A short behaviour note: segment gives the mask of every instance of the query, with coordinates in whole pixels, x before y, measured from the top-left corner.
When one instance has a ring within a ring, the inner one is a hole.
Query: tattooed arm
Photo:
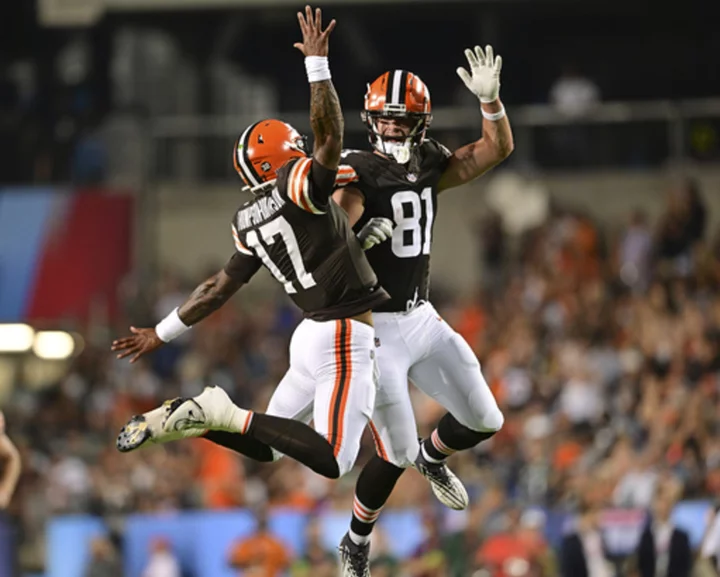
[[[477,45],[474,50],[467,49],[465,53],[470,67],[470,72],[462,68],[458,68],[457,73],[471,92],[479,98],[483,117],[482,138],[457,150],[451,157],[438,185],[440,191],[462,185],[475,179],[501,162],[510,155],[514,148],[512,131],[499,96],[502,59],[499,55],[495,56],[492,46],[488,45],[484,50]]]
[[[331,80],[311,83],[311,108],[310,119],[315,141],[313,153],[314,159],[327,169],[336,170],[339,164],[343,143],[344,121],[342,111],[337,93]]]
[[[182,324],[189,327],[202,320],[218,309],[234,294],[239,290],[244,283],[240,280],[233,278],[226,271],[230,265],[229,262],[225,269],[209,278],[195,289],[190,297],[177,311],[177,317]],[[131,336],[117,339],[112,343],[111,350],[117,353],[117,359],[130,357],[130,362],[134,363],[141,357],[163,346],[166,341],[161,340],[156,328],[142,328],[130,327]],[[170,316],[175,315],[173,311]]]
[[[192,326],[199,322],[221,307],[242,287],[243,283],[233,279],[223,269],[221,271],[209,278],[198,286],[187,300],[178,310],[178,315],[185,325]]]
[[[329,36],[336,24],[335,20],[331,21],[325,30],[322,30],[322,15],[319,7],[314,13],[308,5],[304,13],[298,13],[298,19],[303,37],[303,42],[294,44],[304,55],[308,77],[311,87],[311,106],[310,117],[314,138],[313,156],[317,163],[334,172],[338,168],[343,142],[344,120],[338,96],[331,79],[327,58],[329,49]]]
[[[497,121],[491,121],[484,117],[482,126],[483,134],[481,138],[456,150],[450,158],[446,169],[442,176],[438,185],[439,190],[442,191],[465,184],[480,176],[500,163],[510,155],[514,148],[512,131],[508,118],[505,116]],[[503,109],[499,99],[494,102],[481,104],[483,110],[490,114],[496,113]]]

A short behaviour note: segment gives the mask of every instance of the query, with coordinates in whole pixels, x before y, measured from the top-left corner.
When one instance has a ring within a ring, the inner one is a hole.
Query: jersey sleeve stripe
[[[301,180],[305,165],[309,165],[309,159],[302,159],[295,163],[290,172],[288,179],[288,195],[291,201],[299,207],[304,209],[301,202],[301,195],[300,190],[302,186]]]
[[[318,209],[314,204],[311,198],[309,193],[310,189],[310,184],[308,176],[311,168],[311,163],[308,163],[307,167],[304,171],[304,176],[302,182],[302,196],[303,204],[307,207],[306,209],[315,214],[322,214],[325,212]]]
[[[346,185],[352,182],[356,182],[360,179],[354,169],[350,166],[346,165],[340,165],[336,177],[336,185]]]
[[[310,205],[308,193],[307,191],[309,186],[308,177],[311,166],[311,161],[306,161],[306,162],[302,169],[297,186],[299,191],[297,192],[301,207],[308,212],[313,212]]]
[[[356,176],[352,176],[348,175],[350,176],[340,176],[336,177],[336,179],[335,183],[338,185],[346,185],[353,182],[357,182],[359,180]]]
[[[239,237],[236,227],[232,224],[232,232],[235,246],[238,252],[250,256],[254,256],[252,252],[242,243]]]
[[[315,214],[323,214],[323,212],[316,207],[312,201],[309,192],[310,188],[309,175],[312,164],[312,159],[309,158],[298,161],[293,167],[289,179],[289,197],[292,202],[307,212]]]

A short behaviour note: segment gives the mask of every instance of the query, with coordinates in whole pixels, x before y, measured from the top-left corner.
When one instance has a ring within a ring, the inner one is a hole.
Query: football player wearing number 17
[[[489,47],[465,51],[470,70],[456,70],[466,87],[478,97],[483,118],[482,138],[452,152],[425,135],[432,118],[429,91],[419,77],[402,69],[386,72],[367,87],[363,116],[374,151],[344,151],[343,163],[352,166],[359,179],[334,193],[334,199],[345,209],[364,243],[368,260],[392,299],[373,308],[380,380],[373,418],[383,450],[366,464],[358,480],[350,530],[343,543],[345,576],[366,575],[369,536],[379,513],[404,469],[412,465],[429,480],[436,496],[450,508],[461,509],[468,505],[466,489],[445,465],[445,459],[454,452],[471,448],[494,435],[503,425],[503,416],[482,374],[476,356],[463,338],[441,319],[429,301],[429,265],[433,225],[439,193],[470,182],[504,160],[514,148],[510,125],[499,97],[501,58]],[[416,425],[407,388],[408,380],[441,404],[448,411],[430,437],[418,443]],[[348,567],[351,556],[355,569]]]
[[[377,384],[374,334],[371,309],[390,299],[374,274],[342,208],[330,200],[335,188],[355,178],[352,169],[340,166],[344,123],[339,100],[332,82],[328,62],[328,39],[336,21],[323,30],[320,10],[298,13],[304,42],[294,45],[305,54],[306,70],[311,89],[311,123],[315,139],[312,157],[307,154],[301,135],[290,126],[277,120],[264,120],[249,126],[237,140],[233,154],[235,168],[254,197],[238,210],[231,225],[236,251],[223,269],[199,286],[185,303],[153,328],[131,329],[134,335],[114,341],[112,349],[132,361],[172,340],[216,310],[241,288],[264,264],[302,310],[305,318],[295,330],[290,345],[290,367],[274,394],[266,415],[237,408],[222,389],[210,386],[194,399],[174,399],[147,413],[132,418],[118,436],[118,449],[126,452],[150,444],[201,436],[260,461],[272,461],[284,454],[294,458],[321,474],[334,479],[351,469],[359,451],[362,434],[372,414]],[[314,419],[315,431],[305,424]]]

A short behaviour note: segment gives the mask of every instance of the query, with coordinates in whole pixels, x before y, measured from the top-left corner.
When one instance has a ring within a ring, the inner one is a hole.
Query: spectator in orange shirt
[[[290,552],[284,543],[271,534],[268,528],[267,512],[264,508],[257,512],[257,531],[247,539],[241,540],[234,545],[231,551],[229,565],[234,568],[241,570],[241,577],[280,577],[289,566],[291,562]]]
[[[204,440],[197,440],[196,444],[199,460],[198,479],[203,489],[204,507],[212,509],[228,509],[244,505],[244,498],[245,482],[243,462],[239,459],[238,455],[222,447],[209,443]]]
[[[547,558],[548,549],[541,532],[541,526],[544,522],[541,513],[530,509],[523,514],[518,509],[513,509],[508,514],[510,526],[508,530],[489,537],[477,552],[476,557],[476,564],[480,567],[487,569],[493,577],[542,577],[553,574],[553,562]]]

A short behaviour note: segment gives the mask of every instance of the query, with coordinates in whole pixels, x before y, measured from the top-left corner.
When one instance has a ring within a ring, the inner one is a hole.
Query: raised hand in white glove
[[[358,233],[357,237],[361,244],[363,250],[367,250],[378,244],[379,244],[392,237],[393,231],[393,223],[390,219],[381,217],[376,217],[369,220]]]
[[[463,81],[467,88],[483,102],[492,102],[498,98],[500,85],[500,73],[502,65],[502,57],[494,55],[492,46],[487,45],[484,52],[480,46],[476,46],[474,51],[466,48],[465,52],[470,68],[470,72],[461,67],[457,68],[457,73]]]

